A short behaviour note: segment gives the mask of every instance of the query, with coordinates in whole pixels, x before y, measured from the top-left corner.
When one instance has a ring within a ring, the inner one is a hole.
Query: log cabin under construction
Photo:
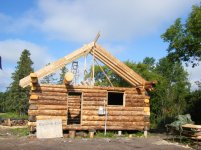
[[[31,131],[36,130],[36,124],[37,120],[58,119],[62,119],[62,126],[63,130],[103,130],[107,127],[107,130],[138,130],[143,131],[145,127],[149,128],[150,124],[150,106],[149,101],[150,97],[148,96],[146,91],[151,89],[153,83],[147,81],[112,55],[98,44],[94,42],[92,42],[75,51],[74,52],[39,70],[20,80],[20,86],[23,87],[31,86],[31,89],[29,103],[30,104],[28,112],[29,118],[28,124]],[[131,85],[131,87],[105,87],[90,85],[70,85],[68,79],[64,79],[66,84],[61,85],[39,84],[38,79],[39,79],[52,73],[73,61],[87,54],[91,54],[94,58],[102,62]]]

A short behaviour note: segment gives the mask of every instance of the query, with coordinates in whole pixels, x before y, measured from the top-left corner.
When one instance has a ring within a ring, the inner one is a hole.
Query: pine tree
[[[62,69],[61,67],[61,70],[59,71],[61,71],[59,79],[58,84],[62,84],[64,79],[64,77],[66,73],[67,71],[68,73],[68,70],[65,65]]]
[[[8,89],[8,97],[6,103],[8,112],[9,111],[16,112],[16,113],[23,114],[27,113],[28,106],[28,102],[29,88],[23,88],[19,86],[19,81],[23,78],[30,74],[33,70],[32,65],[33,63],[30,57],[30,53],[29,51],[25,49],[21,54],[20,59],[17,63],[16,69],[14,73],[12,73],[11,79],[12,77],[13,81]]]

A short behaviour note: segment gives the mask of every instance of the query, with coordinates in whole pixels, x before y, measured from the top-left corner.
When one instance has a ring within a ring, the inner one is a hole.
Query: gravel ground
[[[179,150],[190,149],[189,147],[185,147],[178,144],[172,143],[170,143],[164,140],[159,137],[152,137],[154,136],[144,139],[146,138],[114,138],[111,139],[107,138],[97,138],[91,139],[87,138],[73,139],[66,138],[48,139],[39,139],[27,137],[23,137],[19,138],[15,137],[9,137],[11,136],[7,137],[0,137],[0,149],[3,150],[13,150],[11,149],[20,150],[58,150],[91,150],[109,150],[113,149],[118,150],[129,150],[133,149],[148,150]]]
[[[34,136],[29,136],[19,137],[15,135],[13,135],[10,131],[11,128],[18,128],[16,127],[6,127],[0,126],[0,150],[47,150],[101,150],[129,150],[133,149],[148,150],[181,150],[192,149],[187,146],[183,146],[177,143],[172,143],[165,140],[162,140],[168,138],[163,134],[150,134],[152,135],[147,137],[149,138],[138,137],[128,138],[124,137],[110,138],[96,138],[92,139],[86,138],[77,138],[73,139],[67,138],[43,139],[38,139]]]

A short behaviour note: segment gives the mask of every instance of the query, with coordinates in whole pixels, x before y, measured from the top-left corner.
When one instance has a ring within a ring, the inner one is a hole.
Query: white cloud
[[[8,40],[0,41],[0,53],[2,57],[3,60],[7,63],[16,63],[19,58],[21,53],[24,49],[28,49],[29,50],[31,54],[31,58],[34,62],[34,68],[38,69],[39,68],[43,65],[48,63],[48,62],[52,61],[51,55],[50,57],[48,54],[48,52],[46,47],[43,47],[27,41],[16,39],[12,39]]]
[[[29,10],[23,14],[18,18],[14,18],[1,14],[0,15],[0,25],[4,28],[0,30],[2,32],[10,32],[15,33],[24,30],[32,28],[37,29],[46,33],[47,37],[50,38],[70,41],[83,42],[88,42],[92,40],[98,31],[101,31],[101,35],[104,40],[112,41],[126,41],[130,39],[137,38],[144,35],[154,32],[164,25],[168,23],[172,24],[172,23],[176,18],[180,17],[188,11],[190,10],[192,5],[199,3],[199,0],[186,0],[188,1],[180,0],[167,0],[163,1],[159,0],[117,0],[100,0],[75,0],[71,1],[61,0],[38,0],[37,6]]]
[[[193,90],[197,89],[198,87],[195,83],[195,81],[201,81],[201,64],[198,66],[193,68],[189,66],[190,67],[186,67],[187,72],[188,70],[189,75],[189,79],[192,87],[190,88]]]
[[[49,55],[47,50],[46,48],[27,41],[16,39],[12,39],[8,40],[0,41],[0,55],[2,58],[2,64],[3,70],[0,70],[0,90],[5,89],[5,87],[7,87],[11,81],[10,77],[12,72],[14,72],[15,68],[14,68],[17,64],[17,62],[19,59],[21,53],[24,49],[28,49],[29,50],[31,54],[31,58],[34,63],[34,69],[37,70],[44,66],[53,60],[51,56]]]
[[[184,13],[187,8],[191,8],[191,5],[199,1],[168,0],[164,1],[158,0],[154,0],[150,1],[144,0],[139,1],[137,0],[109,0],[111,1],[105,0],[100,1],[96,0],[88,0],[84,1],[80,0],[69,1],[61,0],[39,0],[38,7],[38,11],[44,16],[40,20],[40,28],[50,36],[53,38],[58,38],[63,40],[84,41],[89,41],[95,36],[98,31],[101,31],[103,38],[109,40],[126,40],[132,38],[138,37],[143,35],[154,31],[158,28],[165,23],[171,22]]]

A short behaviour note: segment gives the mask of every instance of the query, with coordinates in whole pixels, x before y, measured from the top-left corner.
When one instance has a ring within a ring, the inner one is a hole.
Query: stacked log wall
[[[28,113],[31,118],[36,118],[29,121],[29,126],[36,126],[36,120],[58,118],[62,119],[63,125],[63,129],[67,129],[69,130],[73,129],[78,130],[91,130],[89,129],[103,130],[105,122],[105,116],[98,115],[98,110],[100,106],[104,107],[106,105],[108,113],[107,122],[107,130],[143,130],[145,126],[149,127],[149,118],[150,114],[149,103],[149,97],[145,95],[140,93],[134,88],[118,88],[100,87],[96,87],[92,88],[88,87],[83,88],[81,87],[67,87],[60,85],[48,85],[44,86],[42,85],[35,90],[31,92],[29,112]],[[67,125],[67,112],[68,114],[67,105],[67,92],[82,92],[81,113],[81,121],[80,125]],[[108,91],[124,92],[124,106],[107,106],[107,97]],[[35,94],[35,99],[33,98]]]
[[[45,86],[41,85],[42,86],[37,86],[37,88],[36,89],[31,91],[30,95],[28,115],[29,115],[29,120],[28,124],[31,130],[35,130],[37,120],[57,119],[62,119],[62,124],[64,127],[67,123],[67,89],[63,86],[56,86],[56,87],[52,85]]]

